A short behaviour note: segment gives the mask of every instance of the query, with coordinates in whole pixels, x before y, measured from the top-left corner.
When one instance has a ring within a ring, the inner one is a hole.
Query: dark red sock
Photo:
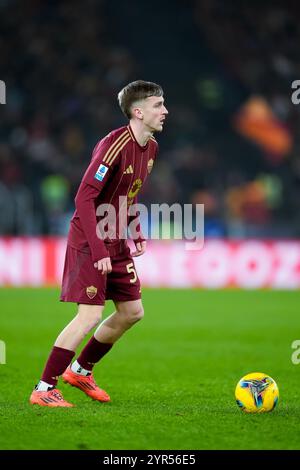
[[[54,346],[50,354],[43,373],[41,380],[52,385],[56,386],[59,377],[66,369],[72,360],[76,352],[69,350]]]
[[[82,351],[80,355],[77,360],[81,367],[91,371],[95,363],[99,362],[102,357],[112,348],[113,344],[109,343],[102,343],[96,340],[94,336],[92,337]]]

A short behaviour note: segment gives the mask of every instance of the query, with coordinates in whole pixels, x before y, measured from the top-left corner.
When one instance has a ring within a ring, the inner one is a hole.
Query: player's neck
[[[131,120],[130,122],[130,126],[133,132],[135,138],[139,145],[143,147],[145,146],[152,135],[151,131],[147,129],[142,125],[138,122]]]

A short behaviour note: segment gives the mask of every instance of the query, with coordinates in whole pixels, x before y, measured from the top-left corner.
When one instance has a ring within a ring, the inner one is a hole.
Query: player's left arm
[[[144,254],[147,248],[147,242],[143,234],[140,221],[139,214],[137,214],[137,215],[129,217],[129,225],[134,221],[135,226],[134,229],[135,235],[133,239],[135,245],[136,251],[130,254],[135,257],[140,256]],[[155,142],[156,146],[154,156],[152,160],[152,164],[150,168],[149,173],[151,173],[154,161],[155,161],[158,153],[158,145],[156,141]],[[137,196],[135,196],[134,200],[134,204],[137,204]]]
[[[134,257],[140,256],[145,253],[147,247],[147,243],[145,238],[142,232],[139,217],[139,215],[135,215],[137,216],[129,217],[129,225],[134,219],[135,221],[135,237],[133,240],[135,244],[136,250],[131,255]],[[155,161],[158,153],[158,146],[157,142],[155,142],[156,146],[155,152],[150,171],[148,172],[150,173],[152,169],[154,161]],[[137,204],[137,196],[135,196],[134,200],[134,204]]]
[[[131,235],[133,235],[133,240],[135,244],[136,250],[132,254],[133,257],[141,256],[146,250],[146,244],[147,246],[146,240],[142,232],[140,223],[139,214],[131,216],[129,216],[129,226],[134,223],[134,233],[132,233],[132,229],[133,227],[131,225]],[[137,196],[135,196],[134,200],[134,204],[137,204]]]
[[[139,242],[135,242],[136,251],[135,251],[132,253],[131,254],[132,257],[136,257],[140,256],[145,253],[147,245],[147,244],[146,240]]]

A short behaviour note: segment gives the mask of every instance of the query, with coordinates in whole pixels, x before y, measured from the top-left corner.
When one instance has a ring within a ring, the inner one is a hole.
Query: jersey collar
[[[145,146],[141,146],[137,141],[135,137],[132,129],[130,125],[130,123],[127,127],[127,128],[132,139],[141,150],[142,151],[148,150],[147,149],[149,145],[150,137],[146,144]]]

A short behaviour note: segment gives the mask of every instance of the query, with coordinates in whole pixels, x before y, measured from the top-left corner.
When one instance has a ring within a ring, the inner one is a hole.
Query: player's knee
[[[85,335],[87,334],[94,328],[98,325],[101,319],[102,318],[88,318],[90,319],[86,319],[83,323],[82,321],[82,330]]]
[[[83,334],[85,335],[98,325],[101,320],[102,314],[102,310],[98,309],[93,306],[95,308],[83,309],[79,310],[78,314],[79,324]]]
[[[142,306],[140,306],[128,312],[127,313],[126,318],[128,323],[131,324],[131,325],[136,323],[142,319],[144,315],[144,310]]]

